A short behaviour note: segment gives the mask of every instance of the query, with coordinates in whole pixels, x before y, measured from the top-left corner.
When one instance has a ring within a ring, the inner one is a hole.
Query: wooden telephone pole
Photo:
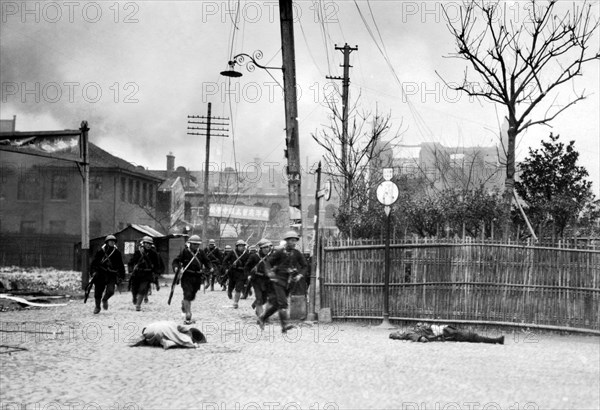
[[[206,149],[205,160],[204,183],[204,208],[203,217],[202,240],[203,246],[207,246],[208,215],[209,211],[208,185],[209,177],[210,142],[210,136],[221,137],[228,137],[228,135],[223,132],[228,132],[228,128],[212,128],[214,125],[223,127],[228,126],[227,122],[229,118],[211,116],[211,104],[209,101],[207,116],[188,116],[188,119],[197,119],[200,121],[192,121],[188,120],[188,124],[195,125],[200,125],[200,127],[192,127],[188,126],[188,130],[201,131],[199,132],[188,132],[187,135],[202,135],[206,136]],[[216,133],[211,134],[211,131],[216,131]]]
[[[350,78],[349,77],[349,70],[350,66],[349,61],[350,52],[358,50],[358,46],[352,47],[345,43],[344,47],[338,47],[336,44],[334,49],[342,51],[344,55],[344,63],[340,66],[344,68],[343,77],[326,76],[327,79],[338,80],[342,80],[343,89],[342,90],[342,125],[341,148],[341,164],[344,171],[347,169],[348,155],[348,102]],[[346,175],[344,175],[342,198],[342,205],[346,206],[348,192],[349,182]]]
[[[291,223],[298,222],[296,213],[300,213],[300,237],[302,237],[301,212],[301,179],[297,99],[296,88],[295,53],[293,23],[293,13],[292,0],[279,0],[280,16],[280,24],[282,47],[284,94],[285,107],[286,145],[285,155],[288,162],[287,168],[290,214]]]

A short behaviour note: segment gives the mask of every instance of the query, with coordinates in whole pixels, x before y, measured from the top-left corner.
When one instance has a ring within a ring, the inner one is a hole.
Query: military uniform
[[[496,338],[492,338],[481,336],[473,332],[460,330],[451,325],[433,325],[425,323],[418,323],[408,330],[403,332],[399,331],[390,334],[389,337],[396,340],[410,340],[414,342],[447,341],[500,344],[504,344],[504,336]]]
[[[129,270],[133,272],[130,281],[133,302],[136,306],[136,310],[140,312],[142,302],[147,295],[151,285],[161,272],[163,265],[157,252],[152,248],[153,242],[152,238],[147,236],[142,239],[143,247],[135,252],[128,264]]]
[[[125,277],[125,269],[121,254],[115,245],[116,239],[112,234],[106,237],[104,245],[96,253],[91,264],[90,271],[93,275],[93,279],[95,288],[94,294],[95,300],[95,305],[94,314],[100,313],[101,302],[104,309],[108,309],[108,300],[114,293],[117,281],[122,281]]]
[[[236,247],[225,259],[224,263],[228,268],[229,283],[228,288],[228,294],[231,299],[232,295],[232,291],[236,291],[233,297],[234,300],[233,307],[238,308],[239,301],[246,281],[246,276],[244,271],[244,267],[247,261],[249,254],[246,248],[246,243],[242,240],[238,240],[236,243]]]
[[[288,304],[287,299],[289,292],[290,282],[299,280],[306,273],[308,265],[304,256],[300,251],[295,249],[295,245],[299,238],[296,232],[292,231],[285,234],[286,246],[282,249],[276,251],[266,260],[272,267],[268,274],[272,283],[271,290],[268,297],[268,306],[263,315],[259,317],[259,326],[264,327],[265,320],[278,311],[281,324],[282,332],[285,332],[291,328],[287,323],[289,317],[287,312]]]
[[[245,269],[246,275],[254,290],[255,300],[252,307],[255,307],[257,316],[260,317],[263,312],[263,306],[267,301],[267,297],[272,284],[267,274],[267,273],[271,266],[266,262],[272,251],[272,243],[264,239],[262,239],[258,244],[259,249],[260,249],[258,253],[252,253],[249,257],[245,265]]]
[[[208,270],[214,271],[210,262],[203,250],[199,248],[200,243],[200,239],[197,235],[193,235],[188,242],[190,247],[185,247],[176,258],[172,262],[173,267],[184,269],[181,276],[181,285],[183,292],[182,310],[186,317],[186,322],[192,322],[191,303],[194,299],[200,287],[204,282],[204,277],[203,266]]]
[[[210,286],[210,290],[214,292],[214,285],[216,277],[220,272],[221,267],[223,260],[223,256],[221,252],[217,246],[216,248],[215,241],[211,239],[208,247],[204,249],[205,254],[211,263],[214,269],[214,273],[210,274],[208,277],[208,285]]]

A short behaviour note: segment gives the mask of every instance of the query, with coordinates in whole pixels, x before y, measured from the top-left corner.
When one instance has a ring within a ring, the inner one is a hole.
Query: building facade
[[[81,216],[82,176],[77,164],[72,162],[0,150],[0,232],[2,236],[0,263],[21,265],[52,266],[59,268],[73,268],[74,245],[81,240]],[[109,234],[125,228],[130,222],[156,227],[157,215],[156,206],[158,185],[162,182],[161,178],[108,153],[90,142],[89,151],[90,172],[89,177],[89,233],[92,238]]]

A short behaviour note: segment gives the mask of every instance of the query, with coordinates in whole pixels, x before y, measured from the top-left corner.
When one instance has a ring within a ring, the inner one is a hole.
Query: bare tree
[[[326,163],[325,172],[331,175],[337,182],[334,187],[340,196],[342,209],[350,210],[353,203],[357,203],[365,195],[373,168],[377,162],[381,162],[381,155],[385,152],[391,152],[393,144],[401,135],[400,129],[388,137],[392,127],[391,114],[382,115],[376,108],[375,113],[367,112],[358,113],[356,102],[351,108],[348,115],[348,134],[346,139],[347,151],[344,159],[341,151],[342,131],[342,114],[333,100],[329,98],[327,105],[330,112],[329,119],[331,123],[319,132],[310,135],[325,151],[324,159]]]
[[[474,76],[480,81],[473,81],[467,67],[462,82],[458,85],[446,84],[451,88],[505,106],[507,110],[508,138],[505,190],[504,197],[507,216],[511,206],[514,186],[515,166],[515,142],[517,136],[532,125],[547,124],[574,104],[586,98],[585,89],[560,106],[556,103],[558,87],[581,75],[583,64],[600,58],[600,53],[588,50],[594,33],[598,28],[598,20],[591,14],[591,4],[573,2],[571,11],[560,14],[556,11],[557,0],[551,0],[541,7],[537,1],[531,0],[525,8],[529,12],[527,22],[519,23],[518,19],[509,19],[507,7],[504,3],[471,0],[464,3],[457,19],[448,15],[448,10],[444,9],[447,25],[456,42],[456,52],[450,56],[466,60],[475,72]],[[551,103],[542,105],[542,101],[549,102],[552,97]]]

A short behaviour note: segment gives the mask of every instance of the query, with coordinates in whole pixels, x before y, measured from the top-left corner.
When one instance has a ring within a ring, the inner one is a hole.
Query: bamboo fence
[[[423,240],[416,243],[397,243],[390,245],[390,288],[389,313],[391,319],[415,319],[495,323],[527,327],[563,328],[583,331],[600,332],[600,249],[584,249],[535,246],[531,244],[491,243],[468,239],[444,242]],[[382,318],[384,270],[384,245],[371,243],[356,244],[348,242],[323,243],[321,255],[320,286],[322,307],[331,307],[332,318],[369,319]]]

